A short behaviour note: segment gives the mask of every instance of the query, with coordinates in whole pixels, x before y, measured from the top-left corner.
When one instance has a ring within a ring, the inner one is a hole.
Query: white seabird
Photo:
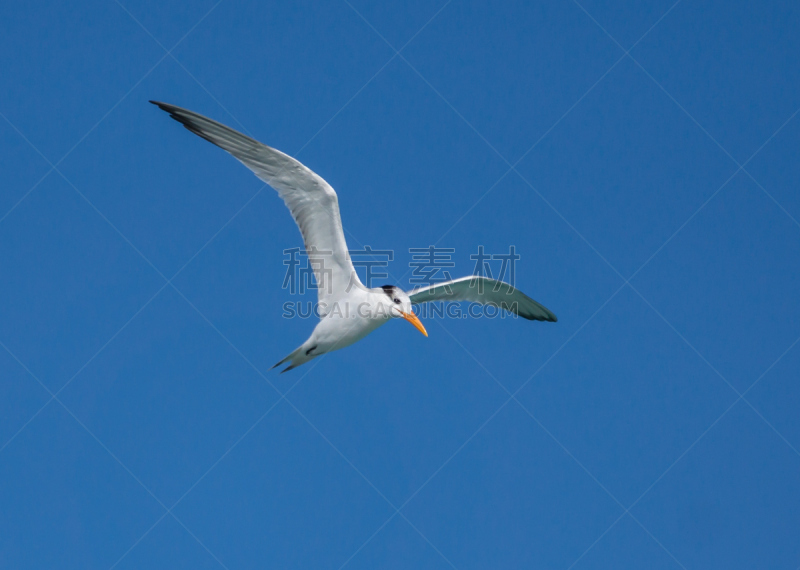
[[[395,286],[388,285],[374,289],[365,287],[360,281],[351,261],[343,232],[336,192],[326,181],[295,159],[226,126],[194,112],[166,103],[151,101],[192,132],[227,151],[277,191],[289,209],[301,232],[317,285],[320,320],[309,338],[299,347],[275,365],[290,363],[282,372],[288,371],[321,355],[353,344],[393,318],[403,317],[427,337],[427,331],[412,310],[412,305],[432,301],[468,301],[502,308],[526,319],[553,322],[557,320],[552,312],[509,284],[478,276],[469,276],[416,289],[408,293]]]

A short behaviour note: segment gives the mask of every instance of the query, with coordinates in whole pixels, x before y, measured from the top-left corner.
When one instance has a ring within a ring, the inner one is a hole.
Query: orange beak
[[[423,335],[427,337],[428,333],[417,316],[413,313],[401,313],[403,318],[409,322],[417,328]]]

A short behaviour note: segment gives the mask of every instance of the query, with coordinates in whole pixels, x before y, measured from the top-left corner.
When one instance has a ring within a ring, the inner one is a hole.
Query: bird
[[[274,366],[288,365],[281,373],[289,371],[322,355],[352,345],[391,320],[402,317],[427,337],[428,333],[413,309],[413,305],[436,301],[466,301],[497,307],[528,320],[557,322],[556,316],[549,310],[509,284],[483,276],[473,275],[421,287],[407,292],[393,284],[370,289],[362,284],[351,261],[344,234],[336,192],[324,179],[292,157],[201,114],[171,104],[150,100],[191,132],[225,150],[252,171],[256,176],[276,190],[287,206],[301,232],[310,265],[313,269],[317,288],[319,321],[308,339]]]

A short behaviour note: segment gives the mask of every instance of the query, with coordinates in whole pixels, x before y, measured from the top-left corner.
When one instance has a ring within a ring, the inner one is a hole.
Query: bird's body
[[[387,285],[376,289],[367,288],[361,283],[351,261],[344,236],[336,192],[323,179],[296,160],[226,126],[191,111],[167,104],[151,101],[185,126],[188,130],[226,150],[277,191],[289,209],[302,233],[310,265],[313,269],[318,290],[320,321],[306,341],[275,366],[290,363],[284,372],[324,354],[353,344],[392,319],[399,317],[409,321],[427,337],[425,328],[413,312],[412,304],[439,300],[468,301],[497,306],[530,320],[556,321],[556,317],[547,309],[509,284],[477,276],[471,276],[418,289],[407,293],[396,287]]]
[[[274,366],[278,366],[287,362],[291,363],[287,370],[300,365],[324,353],[346,347],[362,339],[375,330],[391,320],[390,310],[380,308],[386,295],[382,289],[370,289],[359,287],[352,290],[350,295],[338,301],[334,301],[327,313],[323,315],[309,338],[296,350]]]

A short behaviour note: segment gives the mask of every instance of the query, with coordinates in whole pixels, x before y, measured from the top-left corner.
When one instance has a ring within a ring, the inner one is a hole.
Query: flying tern
[[[336,192],[325,180],[295,159],[220,123],[194,112],[163,102],[151,101],[190,131],[225,150],[277,191],[290,211],[301,232],[317,286],[320,321],[304,343],[275,365],[289,364],[285,372],[324,354],[351,345],[394,318],[403,318],[415,326],[423,335],[428,336],[425,328],[413,311],[412,304],[436,301],[467,301],[501,308],[529,320],[556,322],[556,316],[546,308],[509,284],[480,276],[468,276],[446,282],[439,282],[407,292],[391,284],[369,289],[362,284],[351,261],[344,235]]]

